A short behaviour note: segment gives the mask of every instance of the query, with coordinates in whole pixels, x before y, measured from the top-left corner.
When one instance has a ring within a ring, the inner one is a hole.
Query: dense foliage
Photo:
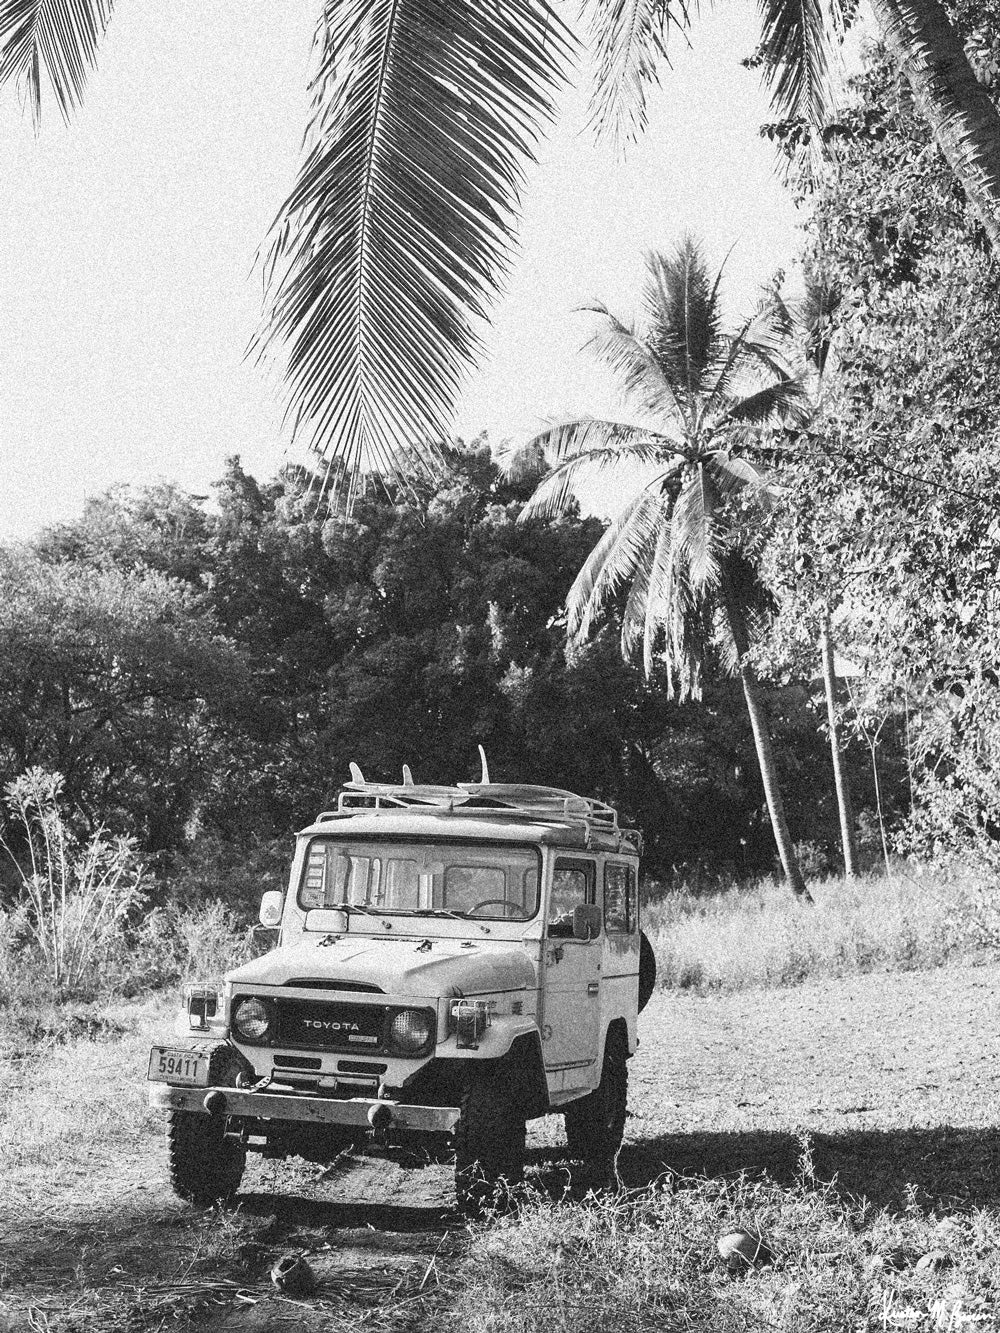
[[[292,832],[332,799],[354,760],[373,778],[395,778],[407,762],[419,780],[463,781],[478,774],[477,742],[486,746],[494,779],[550,783],[607,798],[647,831],[647,867],[656,874],[696,862],[749,874],[771,869],[774,851],[739,687],[709,665],[703,702],[672,702],[657,671],[650,679],[621,660],[615,619],[585,647],[567,652],[564,604],[568,588],[601,529],[594,518],[519,519],[531,485],[504,481],[484,447],[452,451],[442,483],[404,504],[377,492],[360,499],[350,519],[325,514],[311,479],[290,470],[262,485],[232,460],[210,503],[164,484],[95,497],[78,520],[46,531],[33,545],[3,552],[0,654],[0,775],[6,782],[32,764],[65,775],[64,799],[86,832],[100,823],[131,834],[186,898],[212,892],[249,899],[270,876],[280,876]],[[789,791],[792,834],[823,849],[836,844],[832,789],[812,703],[805,689],[773,692],[780,772]]]
[[[805,203],[809,211],[807,267],[810,279],[837,303],[819,336],[833,348],[821,387],[822,409],[811,430],[790,448],[794,525],[784,550],[785,626],[798,645],[812,647],[824,609],[832,608],[843,648],[865,668],[863,695],[849,714],[871,737],[881,725],[889,805],[903,813],[915,795],[908,845],[987,846],[1000,823],[1000,811],[988,776],[1000,738],[996,697],[997,575],[1000,568],[1000,281],[980,227],[883,53],[875,49],[854,85],[855,103],[836,129],[837,167]],[[999,29],[994,5],[964,8],[957,16],[984,82],[995,80]]]

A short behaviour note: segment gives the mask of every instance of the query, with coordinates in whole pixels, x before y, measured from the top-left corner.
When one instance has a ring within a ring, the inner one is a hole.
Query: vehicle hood
[[[427,941],[309,935],[271,952],[227,974],[228,982],[281,987],[297,980],[304,987],[309,980],[354,982],[376,987],[388,995],[439,997],[530,988],[537,986],[534,966],[521,945],[506,948],[447,939]]]

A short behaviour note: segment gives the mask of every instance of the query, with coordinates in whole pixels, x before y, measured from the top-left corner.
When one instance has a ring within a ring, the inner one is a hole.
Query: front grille
[[[318,1071],[322,1069],[322,1060],[317,1057],[304,1057],[275,1055],[273,1062],[276,1067],[291,1069]]]
[[[272,1045],[285,1047],[378,1052],[383,1048],[387,1013],[386,1006],[285,999],[281,997],[276,1000],[278,1019],[277,1032]]]

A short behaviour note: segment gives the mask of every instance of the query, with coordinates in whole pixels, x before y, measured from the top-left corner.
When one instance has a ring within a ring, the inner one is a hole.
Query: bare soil
[[[0,1064],[0,1329],[49,1329],[63,1333],[143,1333],[147,1330],[337,1330],[361,1326],[392,1332],[438,1328],[459,1277],[469,1232],[454,1208],[451,1169],[440,1163],[413,1170],[379,1159],[355,1158],[331,1168],[251,1160],[236,1210],[205,1212],[175,1200],[168,1189],[159,1119],[144,1109],[144,1049],[165,1028],[163,1007],[142,1013],[126,1037],[78,1040]],[[624,1185],[636,1189],[665,1174],[722,1176],[761,1171],[784,1183],[801,1171],[804,1144],[818,1176],[877,1204],[903,1209],[912,1185],[922,1206],[956,1210],[1000,1201],[1000,1138],[996,1130],[1000,1045],[996,1022],[1000,965],[872,976],[714,998],[657,995],[641,1019],[641,1050],[631,1065],[630,1116],[619,1168]],[[552,1116],[530,1128],[530,1181],[540,1190],[577,1197],[595,1183],[561,1161],[561,1120]],[[269,1282],[269,1269],[285,1253],[304,1254],[319,1281],[315,1293],[303,1299],[280,1295]]]

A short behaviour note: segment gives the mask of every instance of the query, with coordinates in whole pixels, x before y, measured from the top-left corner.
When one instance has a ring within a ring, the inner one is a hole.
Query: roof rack
[[[641,832],[619,826],[617,811],[607,803],[558,788],[538,785],[491,783],[484,763],[484,781],[449,785],[415,784],[409,766],[405,766],[401,783],[366,782],[358,765],[351,763],[352,778],[340,791],[336,810],[320,813],[319,822],[363,811],[375,812],[386,810],[419,814],[444,813],[480,819],[526,819],[563,822],[583,826],[589,839],[592,832],[602,832],[617,838],[619,844],[641,850]]]

